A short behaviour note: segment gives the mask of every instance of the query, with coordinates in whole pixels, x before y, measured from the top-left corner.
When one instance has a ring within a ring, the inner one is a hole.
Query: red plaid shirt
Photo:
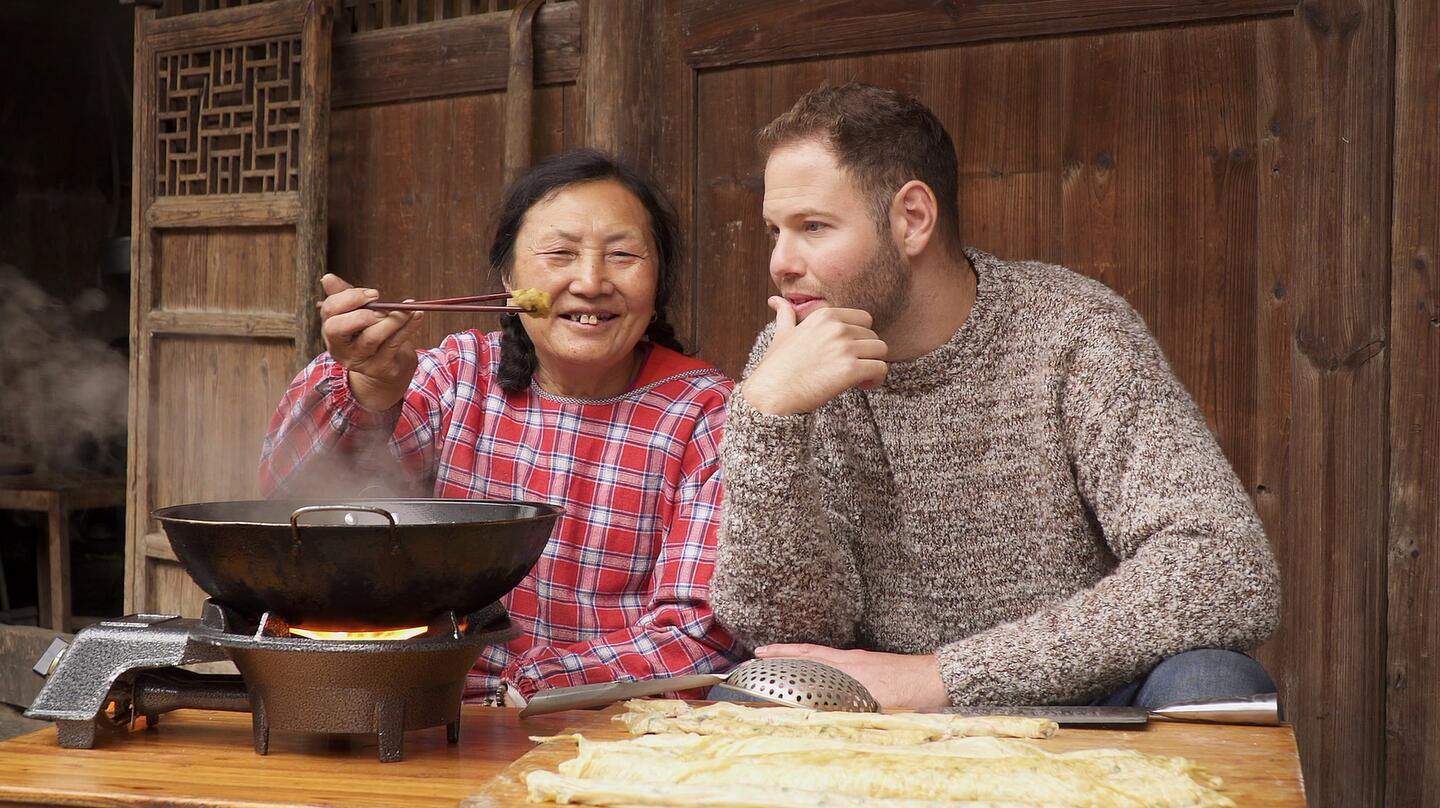
[[[610,400],[584,401],[548,394],[534,385],[520,393],[507,393],[494,382],[500,354],[499,335],[472,331],[449,336],[439,348],[419,353],[419,367],[404,400],[386,413],[366,412],[353,399],[345,370],[324,353],[294,379],[272,420],[261,458],[261,487],[267,496],[284,492],[289,482],[344,467],[346,456],[364,452],[357,447],[389,442],[384,463],[440,497],[541,500],[565,506],[545,552],[528,577],[502,600],[524,635],[506,645],[488,647],[467,679],[466,699],[492,699],[508,681],[527,697],[540,688],[725,670],[740,658],[737,644],[712,616],[709,600],[721,495],[718,454],[726,401],[734,384],[716,368],[659,346],[652,347],[631,390]]]

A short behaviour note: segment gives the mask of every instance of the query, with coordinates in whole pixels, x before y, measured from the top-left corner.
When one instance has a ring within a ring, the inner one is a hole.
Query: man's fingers
[[[871,359],[885,360],[888,355],[888,346],[884,341],[877,338],[855,340],[854,344],[855,356],[860,359],[872,360]]]
[[[776,312],[775,327],[775,335],[779,336],[789,331],[795,327],[797,320],[797,315],[792,304],[782,296],[770,296],[767,301],[768,305]]]
[[[822,646],[810,644],[781,644],[764,645],[753,650],[757,658],[785,658],[819,656],[824,655],[824,652],[834,650]]]
[[[882,384],[888,372],[888,364],[884,361],[873,359],[861,359],[857,361],[860,378],[855,386],[866,390],[875,389]]]
[[[866,329],[870,329],[873,324],[873,319],[869,312],[861,309],[830,307],[822,310],[832,320]]]

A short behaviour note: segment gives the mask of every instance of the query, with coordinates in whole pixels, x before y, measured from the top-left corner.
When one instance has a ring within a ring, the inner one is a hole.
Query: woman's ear
[[[891,211],[892,224],[902,252],[912,258],[923,252],[934,238],[938,216],[938,202],[932,189],[924,182],[912,179],[898,190],[892,200]]]

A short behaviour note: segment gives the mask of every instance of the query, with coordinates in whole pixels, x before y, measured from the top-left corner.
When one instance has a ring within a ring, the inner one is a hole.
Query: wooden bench
[[[69,513],[78,510],[123,506],[125,502],[125,481],[117,478],[72,479],[35,475],[0,476],[0,510],[16,510],[45,513],[47,520],[47,538],[39,543],[37,550],[38,594],[38,624],[56,631],[69,632],[71,622],[70,543]]]

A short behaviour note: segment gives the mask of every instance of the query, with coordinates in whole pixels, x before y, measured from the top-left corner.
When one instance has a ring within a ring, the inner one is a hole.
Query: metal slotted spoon
[[[615,682],[542,690],[534,695],[520,713],[523,718],[566,710],[601,707],[623,700],[694,688],[719,685],[737,694],[773,704],[827,711],[878,712],[880,707],[868,690],[856,679],[828,665],[804,659],[752,659],[739,665],[726,674],[704,674],[623,682]]]

